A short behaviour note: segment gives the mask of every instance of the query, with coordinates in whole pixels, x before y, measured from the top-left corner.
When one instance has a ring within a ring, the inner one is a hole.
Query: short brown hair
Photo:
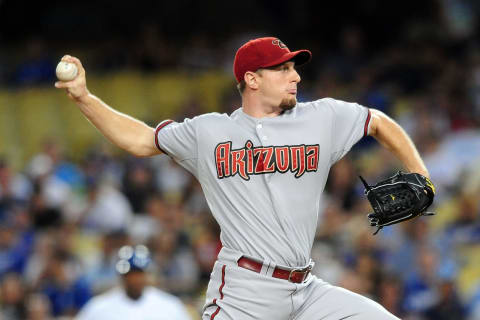
[[[241,96],[242,94],[243,96],[243,92],[244,92],[246,87],[246,83],[245,80],[242,80],[241,82],[237,84],[237,88]]]

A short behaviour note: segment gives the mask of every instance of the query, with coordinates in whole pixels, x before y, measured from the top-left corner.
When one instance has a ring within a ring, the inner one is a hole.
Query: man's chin
[[[279,108],[283,110],[284,111],[290,110],[294,108],[296,106],[297,102],[296,97],[292,97],[290,98],[286,98],[282,100],[279,106]]]

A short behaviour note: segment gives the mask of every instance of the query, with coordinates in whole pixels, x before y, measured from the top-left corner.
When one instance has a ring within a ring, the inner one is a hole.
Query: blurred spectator
[[[316,263],[313,269],[312,273],[321,279],[330,283],[339,283],[341,278],[345,272],[346,267],[342,263],[338,256],[338,252],[335,252],[334,246],[325,243],[317,239],[314,243],[312,250],[312,259],[315,261],[322,261],[322,263]]]
[[[365,38],[360,26],[347,26],[340,31],[340,36],[339,38],[340,46],[339,50],[335,51],[331,58],[327,59],[326,65],[335,70],[335,73],[339,75],[342,81],[348,82],[353,80],[354,76],[358,73],[359,68],[366,63],[365,51]]]
[[[127,234],[121,231],[117,231],[110,233],[104,234],[101,240],[101,250],[98,257],[91,265],[88,269],[86,276],[87,281],[94,294],[99,294],[111,288],[117,284],[117,276],[115,272],[115,264],[118,260],[117,253],[119,248],[127,244],[129,241]]]
[[[221,249],[222,245],[220,238],[220,227],[210,214],[209,218],[204,223],[204,224],[198,227],[193,234],[193,238],[192,242],[195,257],[200,274],[199,275],[201,279],[207,283],[210,278],[210,274],[213,268],[213,266]]]
[[[321,216],[319,218],[319,222],[316,235],[317,241],[320,240],[333,244],[331,245],[339,244],[341,240],[341,232],[343,227],[344,227],[348,217],[343,211],[340,207],[341,204],[334,201],[330,201],[324,209]]]
[[[4,276],[1,283],[0,294],[1,307],[0,310],[0,316],[5,319],[17,320],[24,319],[25,315],[24,297],[25,295],[24,288],[23,284],[19,275],[15,273],[11,273]]]
[[[18,85],[30,85],[52,83],[55,79],[55,66],[51,58],[48,54],[47,45],[43,39],[39,37],[34,37],[27,40],[26,57],[23,61],[23,63],[19,65],[14,75],[14,83]]]
[[[27,203],[32,194],[33,189],[30,181],[23,175],[19,173],[14,173],[12,169],[5,159],[0,159],[0,217],[6,213],[9,210],[11,205],[15,204],[16,202]]]
[[[188,185],[190,178],[190,174],[173,161],[170,157],[164,156],[160,156],[152,158],[153,165],[156,169],[155,175],[156,185],[158,189],[166,199],[173,201],[173,202],[181,200],[183,196],[183,192],[184,188]]]
[[[113,186],[106,182],[99,181],[95,178],[91,178],[87,183],[87,201],[86,206],[81,217],[82,224],[87,228],[101,232],[109,232],[127,229],[131,221],[133,213],[130,203],[124,194]]]
[[[37,232],[34,245],[33,251],[29,257],[25,269],[24,274],[24,278],[29,287],[37,289],[40,283],[44,271],[46,267],[48,262],[52,259],[55,249],[55,237],[52,229],[44,232]]]
[[[182,202],[169,203],[162,199],[161,202],[158,202],[158,197],[157,200],[154,200],[157,207],[155,213],[155,217],[160,228],[160,230],[164,230],[176,232],[182,231],[182,229],[185,217],[187,214],[184,206]]]
[[[169,220],[169,217],[176,218],[173,213],[170,215],[168,207],[164,202],[163,198],[157,193],[152,193],[145,201],[145,210],[146,214],[142,215],[135,215],[128,229],[128,233],[135,243],[144,243],[154,236],[156,234],[166,228],[168,224],[163,219]]]
[[[49,210],[58,210],[63,209],[71,198],[74,189],[82,186],[83,182],[82,172],[73,164],[64,159],[63,150],[56,139],[50,138],[44,141],[42,147],[42,151],[33,157],[28,165],[28,172],[35,185],[36,197],[36,201],[43,202],[39,205],[42,209]]]
[[[352,161],[347,157],[346,157],[335,164],[330,172],[330,176],[328,180],[328,189],[335,203],[340,203],[342,207],[343,211],[341,212],[348,214],[352,208],[355,201],[358,200],[358,195],[355,188],[357,181],[351,178],[354,176],[354,170]]]
[[[185,190],[185,207],[188,213],[192,219],[198,220],[207,219],[211,214],[200,184],[197,180],[192,177],[189,185]]]
[[[198,266],[195,260],[189,240],[186,235],[175,230],[164,229],[150,240],[150,246],[152,249],[152,258],[155,263],[156,270],[161,286],[171,292],[177,295],[183,294],[187,294],[196,290],[198,284],[199,274]]]
[[[191,319],[183,305],[179,299],[156,288],[150,285],[148,277],[148,266],[150,262],[150,255],[146,246],[137,246],[134,248],[130,246],[123,246],[118,252],[118,260],[115,268],[121,277],[121,286],[113,289],[92,299],[80,312],[77,319],[81,320],[112,319],[118,320],[125,319],[151,319],[153,314],[158,319],[163,319],[184,320]]]
[[[44,188],[48,188],[48,186],[36,183],[33,194],[31,198],[29,211],[31,216],[33,226],[38,230],[42,230],[47,228],[59,226],[63,219],[61,210],[56,207],[48,205],[48,204],[43,191]]]
[[[132,159],[127,167],[127,168],[123,182],[123,192],[128,199],[132,207],[133,213],[145,213],[146,209],[145,207],[147,198],[156,191],[153,178],[153,173],[151,169],[148,165],[148,162],[141,159]]]
[[[446,188],[450,188],[459,183],[458,179],[461,175],[463,170],[471,166],[476,160],[480,158],[480,132],[477,130],[465,130],[455,133],[451,133],[444,138],[434,152],[427,155],[424,159],[426,165],[429,170],[432,180],[435,182],[440,198],[449,194],[442,191]]]
[[[403,291],[401,279],[393,275],[389,274],[384,274],[381,278],[378,286],[376,295],[379,299],[377,301],[389,311],[393,314],[400,318],[404,315],[404,311],[402,307],[403,297]]]
[[[472,244],[472,245],[480,243],[480,221],[479,217],[480,209],[480,204],[475,194],[461,193],[458,198],[459,203],[456,211],[456,215],[453,221],[445,226],[442,236],[442,249],[446,251],[451,252],[456,247],[463,245]]]
[[[382,235],[381,247],[384,252],[383,258],[386,267],[400,276],[404,280],[416,272],[422,272],[421,277],[425,269],[418,267],[419,270],[414,270],[411,268],[404,268],[405,261],[415,261],[419,264],[420,260],[415,260],[422,255],[418,252],[423,248],[428,247],[434,248],[433,241],[429,236],[429,231],[427,222],[420,218],[413,221],[409,221],[400,226],[391,228],[388,235]],[[429,250],[423,250],[426,254]],[[430,269],[435,266],[429,265]]]
[[[475,7],[474,0],[439,0],[442,15],[441,16],[446,31],[446,35],[450,36],[453,40],[463,40],[473,35],[475,31],[478,22],[478,18],[475,14],[474,5]]]
[[[52,314],[55,316],[72,316],[91,298],[91,290],[83,276],[78,274],[75,269],[74,263],[66,252],[56,251],[48,262],[44,271],[42,283],[39,289],[49,298],[52,308]]]
[[[26,302],[26,315],[25,320],[52,320],[53,318],[51,312],[51,306],[48,298],[41,294],[37,293],[31,295],[27,297]]]
[[[409,274],[405,282],[405,309],[409,312],[421,314],[435,305],[438,300],[438,294],[436,290],[437,282],[437,272],[436,274],[437,257],[433,248],[424,247],[420,249],[415,257],[417,263],[415,270]]]
[[[163,69],[172,65],[175,61],[174,50],[167,42],[164,37],[164,35],[157,22],[152,21],[150,22],[146,22],[141,25],[137,42],[133,47],[133,54],[132,58],[133,66],[137,66],[144,72],[148,72],[148,73]]]
[[[187,71],[196,72],[203,71],[211,69],[217,65],[216,53],[213,48],[209,42],[207,35],[201,32],[196,33],[192,34],[188,44],[184,46],[183,52],[181,55],[181,59],[180,63]]]
[[[429,320],[448,320],[452,319],[453,314],[457,319],[464,319],[466,314],[463,306],[459,299],[455,285],[451,280],[446,280],[439,283],[437,291],[438,291],[438,300],[436,304],[429,309],[425,310],[425,318]]]
[[[16,227],[13,221],[13,217],[6,218],[0,224],[0,276],[10,272],[15,272],[20,274],[24,271],[27,261],[32,249],[34,236],[33,230],[22,230]]]
[[[107,181],[116,187],[120,187],[126,169],[124,163],[124,159],[120,157],[115,157],[113,153],[112,146],[105,142],[91,146],[90,148],[86,153],[85,157],[82,161],[82,171],[85,177],[85,181],[94,180],[103,181]]]
[[[480,318],[480,286],[478,285],[477,284],[477,288],[473,295],[472,299],[469,301],[468,320],[475,320]]]

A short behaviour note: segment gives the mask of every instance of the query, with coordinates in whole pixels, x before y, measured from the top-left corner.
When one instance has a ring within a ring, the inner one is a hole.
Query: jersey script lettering
[[[217,172],[217,178],[221,179],[234,176],[238,174],[241,178],[248,181],[251,175],[263,174],[277,172],[283,173],[290,171],[295,174],[295,178],[299,178],[306,172],[317,171],[319,158],[319,145],[305,145],[279,146],[268,146],[254,147],[252,142],[248,140],[243,148],[237,149],[232,149],[232,142],[228,141],[220,143],[215,148],[214,154]]]

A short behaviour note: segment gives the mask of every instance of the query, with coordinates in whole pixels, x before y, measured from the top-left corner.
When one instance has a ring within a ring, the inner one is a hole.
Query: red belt
[[[300,268],[284,269],[277,267],[274,270],[271,277],[287,280],[294,283],[302,283],[306,278],[310,272],[313,266],[313,263],[304,268]],[[260,273],[263,265],[262,263],[251,259],[244,256],[239,259],[237,263],[239,267],[241,267],[255,272]]]

